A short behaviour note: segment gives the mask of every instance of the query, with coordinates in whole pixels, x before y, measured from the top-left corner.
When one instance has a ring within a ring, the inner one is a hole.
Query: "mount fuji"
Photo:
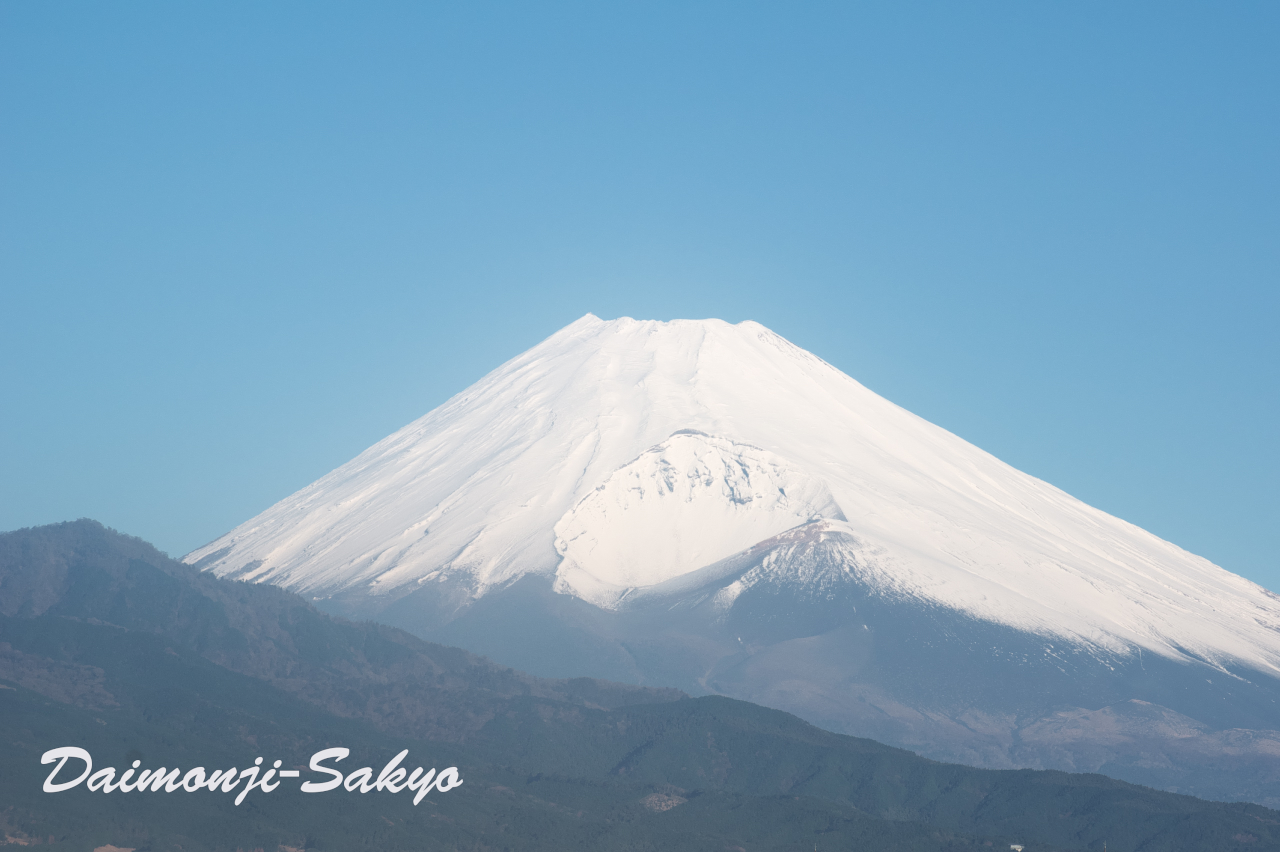
[[[503,366],[423,417],[184,560],[221,576],[275,584],[306,594],[331,612],[380,620],[544,676],[592,676],[737,697],[784,709],[832,730],[871,737],[942,759],[993,767],[1019,766],[1090,771],[1206,797],[1280,802],[1280,596],[1029,476],[873,393],[837,369],[754,322],[601,320],[589,314]]]

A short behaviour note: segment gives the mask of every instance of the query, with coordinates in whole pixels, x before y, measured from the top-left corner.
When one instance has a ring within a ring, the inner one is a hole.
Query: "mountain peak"
[[[880,556],[867,572],[887,589],[979,619],[1126,655],[1139,647],[1173,659],[1240,664],[1280,674],[1280,603],[1257,586],[1027,475],[873,393],[840,371],[754,321],[601,319],[589,313],[336,470],[186,558],[225,576],[275,583],[316,596],[364,594],[389,603],[433,582],[463,590],[461,606],[526,575],[542,576],[560,592],[608,609],[633,591],[670,582],[815,518],[836,518]]]

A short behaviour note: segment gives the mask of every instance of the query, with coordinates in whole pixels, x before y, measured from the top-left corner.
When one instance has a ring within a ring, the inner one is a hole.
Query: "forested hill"
[[[934,762],[870,741],[827,733],[782,712],[721,698],[688,699],[679,693],[586,680],[551,681],[526,676],[460,650],[426,643],[394,629],[330,619],[299,598],[276,588],[217,580],[169,559],[145,543],[86,520],[0,535],[0,762],[0,826],[11,843],[41,841],[77,851],[107,844],[136,849],[721,849],[872,848],[888,850],[991,849],[1021,843],[1028,849],[1191,850],[1205,849],[1280,850],[1280,814],[1255,805],[1210,803],[1091,776],[1051,772],[978,770]],[[41,753],[60,745],[82,745],[100,765],[245,766],[258,756],[304,767],[311,753],[336,744],[352,749],[351,764],[379,766],[403,747],[424,766],[458,765],[466,784],[416,806],[405,795],[303,794],[288,786],[235,807],[230,795],[41,793]]]

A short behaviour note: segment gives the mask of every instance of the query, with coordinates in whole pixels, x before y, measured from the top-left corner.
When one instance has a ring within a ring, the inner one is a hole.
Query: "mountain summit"
[[[543,674],[610,677],[734,695],[778,706],[837,730],[879,737],[938,756],[979,763],[1093,769],[1124,764],[1127,744],[1152,735],[1151,711],[1211,752],[1221,731],[1242,730],[1280,755],[1280,704],[1280,599],[1248,581],[1021,472],[871,392],[837,369],[754,322],[601,320],[589,314],[502,366],[435,410],[187,558],[224,577],[282,585],[342,613],[373,616]],[[1202,775],[1159,776],[1157,763],[1181,770],[1195,761],[1164,752],[1129,779],[1206,793]],[[1108,749],[1086,757],[1089,725],[1121,732]]]
[[[606,609],[808,523],[859,545],[861,557],[845,567],[881,590],[943,605],[978,618],[1114,652],[1147,651],[1172,658],[1245,665],[1280,675],[1280,601],[1254,584],[1066,494],[886,401],[835,368],[754,322],[601,320],[589,314],[497,370],[426,416],[187,558],[223,576],[269,582],[320,597],[355,589],[392,599],[429,582],[462,579],[476,598],[527,573],[555,576],[555,589]]]

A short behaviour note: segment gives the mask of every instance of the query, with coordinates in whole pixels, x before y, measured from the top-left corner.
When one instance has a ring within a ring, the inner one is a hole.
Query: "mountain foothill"
[[[1027,770],[987,770],[937,762],[876,742],[825,731],[787,713],[732,699],[581,678],[556,680],[533,677],[390,627],[329,617],[295,594],[269,585],[226,581],[166,557],[146,543],[85,520],[0,534],[0,714],[5,719],[0,797],[6,843],[147,849],[709,849],[874,848],[888,850],[980,850],[1021,845],[1030,850],[1280,849],[1280,813],[1255,804],[1210,802],[1088,774]],[[115,766],[133,759],[170,766],[245,765],[264,753],[300,766],[318,749],[341,745],[363,762],[378,766],[404,748],[417,760],[460,767],[465,786],[421,803],[338,791],[337,801],[284,789],[234,806],[232,797],[181,793],[104,796],[81,790],[42,794],[40,754],[54,745],[78,745]]]

